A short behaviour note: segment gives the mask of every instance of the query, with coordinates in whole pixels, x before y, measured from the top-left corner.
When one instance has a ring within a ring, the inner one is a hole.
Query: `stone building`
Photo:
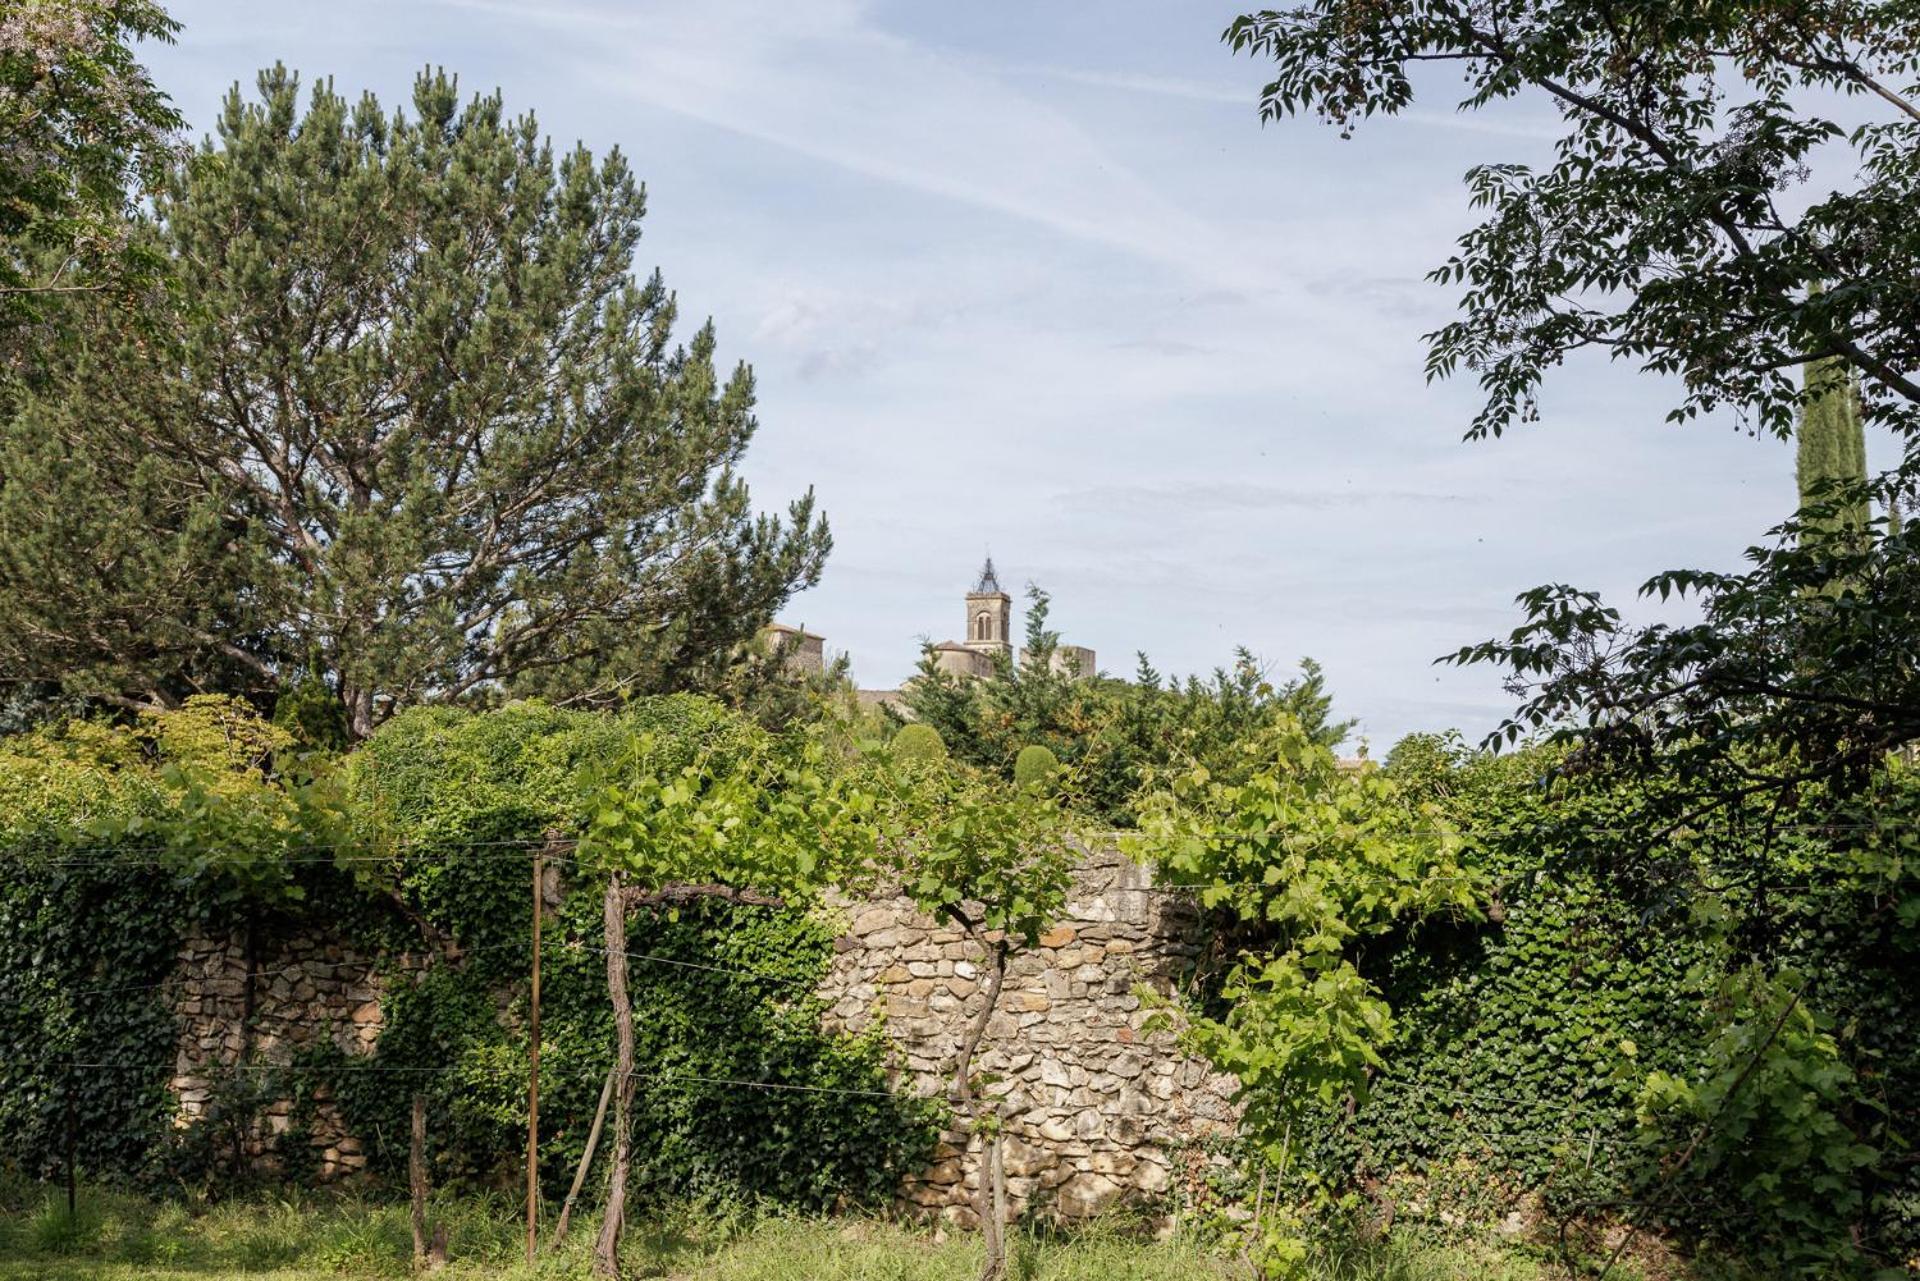
[[[1001,587],[990,556],[984,564],[975,585],[965,596],[966,638],[960,641],[948,640],[932,647],[939,670],[958,676],[976,678],[990,676],[997,662],[1011,659],[1011,598]]]
[[[967,680],[991,676],[998,662],[1008,661],[1024,667],[1035,661],[1026,649],[1014,650],[1012,636],[1012,598],[1001,585],[990,555],[964,599],[965,632],[961,640],[947,640],[931,646],[938,670]],[[823,637],[786,624],[774,623],[764,633],[781,647],[793,669],[816,674],[823,669]],[[1097,655],[1091,647],[1061,643],[1056,646],[1048,664],[1051,671],[1074,677],[1090,677],[1097,674]],[[899,690],[860,690],[863,703],[899,705]]]
[[[795,626],[776,622],[768,625],[762,633],[773,653],[781,655],[787,668],[804,674],[819,675],[825,670],[824,649],[824,637]]]

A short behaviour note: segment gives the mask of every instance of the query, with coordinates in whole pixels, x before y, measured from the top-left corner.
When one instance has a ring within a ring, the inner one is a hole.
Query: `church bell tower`
[[[965,598],[967,621],[964,644],[967,648],[986,655],[1010,655],[1010,636],[1011,600],[999,583],[990,555],[984,563],[977,582]]]

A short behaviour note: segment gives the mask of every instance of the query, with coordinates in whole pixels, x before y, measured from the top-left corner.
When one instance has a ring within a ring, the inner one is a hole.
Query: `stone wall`
[[[1020,948],[1012,957],[999,1004],[976,1056],[976,1070],[1002,1078],[1008,1188],[1013,1205],[1073,1217],[1095,1214],[1126,1201],[1152,1200],[1169,1188],[1181,1143],[1233,1129],[1232,1081],[1178,1051],[1169,1032],[1147,1033],[1139,988],[1167,993],[1194,955],[1197,915],[1189,900],[1153,888],[1145,872],[1115,852],[1093,854],[1082,866],[1063,921],[1032,949]],[[902,1084],[923,1095],[946,1095],[963,1034],[982,1002],[978,949],[953,926],[921,916],[905,898],[842,905],[849,922],[823,989],[833,1022],[854,1031],[880,1016],[898,1049]],[[945,1135],[935,1163],[902,1191],[909,1205],[968,1224],[979,1171],[980,1142],[958,1131]]]
[[[250,963],[246,938],[239,932],[226,937],[193,936],[183,946],[179,961],[181,1031],[171,1086],[180,1103],[180,1124],[204,1121],[215,1107],[217,1092],[234,1077],[233,1065],[246,1061],[252,1073],[290,1062],[299,1051],[331,1044],[350,1056],[371,1053],[383,1023],[382,998],[389,981],[376,971],[381,962],[334,939],[310,933],[274,940],[258,948]],[[358,1173],[367,1163],[359,1136],[351,1135],[323,1089],[313,1100],[312,1116],[303,1118],[304,1139],[314,1149],[311,1160],[296,1160],[283,1148],[296,1120],[291,1099],[270,1100],[244,1140],[247,1158],[266,1167],[285,1161],[331,1180]],[[424,966],[428,958],[401,956],[392,971],[404,977]]]
[[[1139,988],[1169,992],[1195,951],[1197,915],[1188,899],[1153,888],[1144,872],[1115,852],[1091,854],[1078,873],[1064,919],[1033,948],[1014,951],[998,1008],[976,1056],[976,1069],[1002,1080],[1010,1194],[1015,1206],[1084,1217],[1125,1201],[1154,1198],[1169,1187],[1181,1142],[1232,1130],[1231,1081],[1178,1051],[1169,1032],[1146,1033]],[[285,1064],[301,1049],[331,1044],[350,1056],[371,1053],[381,1032],[383,993],[428,964],[428,955],[398,957],[383,979],[377,958],[319,934],[273,940],[254,957],[251,999],[244,937],[192,938],[180,955],[182,1029],[173,1081],[184,1123],[203,1119],[233,1063]],[[904,897],[834,904],[846,927],[821,988],[831,1025],[855,1032],[881,1016],[896,1052],[896,1088],[946,1097],[960,1041],[982,1000],[979,952],[955,927],[920,916]],[[324,1179],[351,1176],[367,1164],[360,1138],[347,1132],[338,1112],[322,1094],[302,1122],[312,1161],[283,1150],[296,1121],[289,1100],[271,1102],[245,1143],[254,1161],[317,1168]],[[903,1205],[916,1211],[969,1223],[980,1144],[956,1130],[944,1136],[934,1164],[902,1189]],[[252,1045],[245,1043],[250,1002]]]

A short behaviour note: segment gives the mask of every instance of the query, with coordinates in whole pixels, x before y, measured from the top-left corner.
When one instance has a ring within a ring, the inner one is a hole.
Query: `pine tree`
[[[156,200],[149,242],[176,266],[180,298],[159,330],[102,321],[51,388],[36,391],[1,439],[0,520],[22,554],[0,557],[0,677],[46,681],[112,701],[162,705],[203,687],[243,693],[264,707],[318,655],[318,676],[341,697],[355,738],[407,704],[537,694],[584,703],[708,683],[796,590],[815,582],[831,541],[806,495],[782,519],[757,513],[735,470],[757,428],[750,370],[717,371],[712,325],[677,340],[678,302],[658,277],[632,276],[645,196],[620,154],[554,153],[531,115],[509,119],[497,94],[461,102],[453,78],[423,73],[409,113],[386,114],[370,95],[352,104],[322,81],[302,111],[297,77],[278,67],[259,76],[259,100],[229,95],[213,141],[172,168]],[[60,502],[61,536],[27,537],[49,499]]]
[[[1853,492],[1852,487],[1865,484],[1867,477],[1864,428],[1859,408],[1857,382],[1842,363],[1833,359],[1810,361],[1805,368],[1805,396],[1796,433],[1796,473],[1801,509],[1821,511],[1815,526],[1835,532],[1864,531],[1870,519],[1870,506],[1864,494]]]

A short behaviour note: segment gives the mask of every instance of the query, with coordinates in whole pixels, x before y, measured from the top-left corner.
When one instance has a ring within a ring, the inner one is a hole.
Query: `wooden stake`
[[[426,1130],[426,1097],[422,1092],[412,1095],[411,1130],[409,1157],[410,1206],[414,1267],[423,1270],[428,1264],[428,1239],[426,1227],[426,1204],[428,1189],[428,1177],[425,1152]]]
[[[615,1069],[610,1068],[601,1092],[596,1110],[577,1170],[561,1210],[552,1244],[556,1246],[565,1239],[569,1229],[571,1213],[590,1170],[615,1085]]]
[[[989,1182],[991,1197],[991,1215],[986,1234],[988,1257],[983,1275],[990,1281],[1003,1281],[1008,1272],[1006,1240],[1008,1220],[1007,1192],[1004,1161],[1004,1150],[999,1111],[996,1106],[996,1124],[990,1136],[984,1177]]]
[[[74,1077],[73,1068],[69,1065],[65,1094],[65,1164],[67,1205],[70,1224],[75,1221],[77,1214],[77,1173],[76,1166],[77,1132]]]
[[[623,1231],[624,1207],[631,1160],[632,1134],[631,1108],[634,1086],[634,1036],[631,1001],[628,993],[625,914],[626,907],[620,875],[616,872],[610,877],[605,904],[604,922],[609,994],[615,1019],[616,1039],[613,1151],[608,1194],[593,1264],[596,1275],[611,1278],[619,1277],[619,1249]]]
[[[528,1092],[529,1117],[527,1143],[526,1200],[526,1262],[530,1268],[534,1264],[537,1245],[538,1199],[538,1126],[541,976],[541,944],[543,905],[543,859],[537,850],[533,857],[532,880],[533,896],[530,1037],[530,1058]]]

